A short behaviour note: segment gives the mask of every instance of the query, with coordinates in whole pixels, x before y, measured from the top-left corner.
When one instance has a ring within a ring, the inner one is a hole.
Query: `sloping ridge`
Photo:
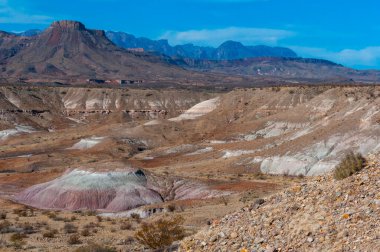
[[[265,199],[258,200],[253,204],[214,222],[210,227],[189,238],[182,242],[182,247],[187,251],[380,251],[380,242],[378,235],[380,228],[379,222],[380,206],[379,194],[380,186],[380,167],[378,156],[371,156],[369,160],[367,167],[357,174],[345,179],[337,181],[329,174],[309,179],[306,183],[301,183],[290,188],[281,193],[276,194]]]

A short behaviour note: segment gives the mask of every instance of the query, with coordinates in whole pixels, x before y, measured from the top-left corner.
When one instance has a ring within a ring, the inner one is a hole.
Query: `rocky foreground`
[[[338,181],[333,178],[331,174],[312,178],[283,192],[264,199],[258,199],[255,203],[212,223],[208,228],[183,241],[180,248],[184,251],[299,251],[380,251],[380,162],[374,157],[370,157],[367,167],[357,174],[343,180]]]

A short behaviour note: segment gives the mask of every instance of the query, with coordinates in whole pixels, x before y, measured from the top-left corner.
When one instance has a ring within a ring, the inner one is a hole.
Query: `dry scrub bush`
[[[77,244],[81,244],[82,242],[80,240],[78,235],[76,234],[72,235],[71,235],[68,240],[68,244],[73,245]]]
[[[28,217],[28,213],[26,209],[15,209],[14,208],[13,213],[19,216],[20,217]]]
[[[181,217],[177,217],[173,218],[168,218],[160,219],[154,222],[150,223],[143,223],[140,228],[135,234],[135,238],[142,244],[152,249],[160,249],[165,248],[171,245],[175,241],[182,240],[185,236],[185,231],[183,227],[182,228],[183,218]]]
[[[174,212],[176,210],[176,206],[173,204],[171,204],[167,206],[167,211],[172,212]]]
[[[38,231],[36,225],[33,225],[28,222],[24,222],[26,223],[21,223],[17,225],[17,228],[23,230],[21,231],[25,234],[32,234]]]
[[[123,230],[131,230],[132,228],[132,224],[130,222],[126,221],[127,222],[124,222],[120,225],[120,229]]]
[[[55,238],[55,236],[58,232],[55,228],[54,230],[48,231],[44,233],[43,232],[43,237],[46,238]]]
[[[75,225],[68,223],[67,222],[64,226],[64,232],[69,234],[70,233],[76,233],[77,231],[77,227]]]
[[[85,237],[90,236],[90,230],[86,228],[81,231],[81,235]]]
[[[26,244],[24,240],[27,236],[24,234],[18,233],[16,233],[11,235],[10,240],[11,241],[13,246],[16,248],[20,248],[24,245]]]
[[[364,168],[366,161],[364,157],[359,153],[356,154],[352,152],[351,152],[347,154],[335,168],[334,173],[334,178],[338,180],[340,180],[348,177],[356,173]]]
[[[12,225],[9,221],[5,220],[5,221],[0,222],[0,233],[8,233],[12,232]]]

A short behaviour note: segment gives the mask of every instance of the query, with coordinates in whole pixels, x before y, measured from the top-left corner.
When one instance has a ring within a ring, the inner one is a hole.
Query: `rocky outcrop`
[[[379,226],[380,202],[379,198],[380,182],[380,165],[377,158],[371,157],[367,168],[353,176],[337,182],[330,174],[310,179],[305,183],[301,183],[283,192],[264,199],[258,200],[251,205],[245,207],[238,211],[213,222],[211,226],[203,230],[194,236],[183,241],[181,251],[315,251],[380,251]]]

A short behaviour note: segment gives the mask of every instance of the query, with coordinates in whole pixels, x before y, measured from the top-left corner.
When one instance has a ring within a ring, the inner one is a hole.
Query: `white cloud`
[[[276,45],[278,41],[295,35],[293,31],[274,29],[258,28],[236,27],[226,27],[228,28],[216,29],[190,30],[186,31],[169,31],[164,34],[159,38],[164,39],[168,39],[171,44],[175,45],[179,44],[192,43],[203,45],[217,46],[224,42],[228,40],[233,40],[241,42],[248,45],[251,44],[263,44]]]
[[[42,15],[29,14],[22,11],[20,11],[14,8],[9,5],[8,0],[0,0],[0,23],[12,23],[21,24],[28,23],[42,24],[49,23],[52,19],[52,18],[48,16]]]
[[[307,57],[314,57],[327,59],[347,66],[359,66],[376,67],[380,65],[380,46],[373,46],[360,49],[356,50],[357,49],[345,49],[338,51],[332,51],[322,48],[301,47],[297,46],[290,46],[290,48],[296,51],[300,56]]]

